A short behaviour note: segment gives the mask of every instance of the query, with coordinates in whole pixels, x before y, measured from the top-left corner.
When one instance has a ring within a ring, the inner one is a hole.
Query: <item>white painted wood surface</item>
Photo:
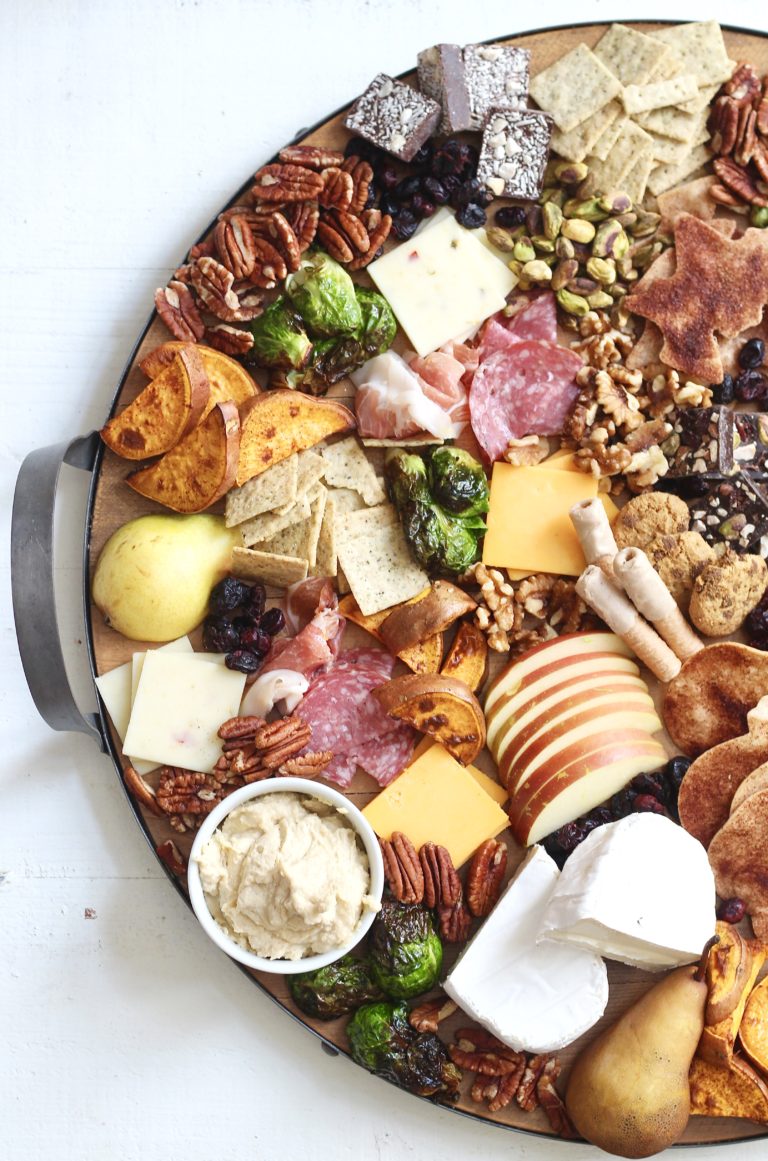
[[[464,43],[550,23],[629,17],[719,18],[747,26],[768,20],[754,0],[642,5],[560,0],[519,9],[503,1],[429,3],[424,0],[100,0],[1,0],[0,5],[0,220],[4,224],[0,263],[2,525],[8,530],[14,477],[26,452],[99,427],[153,294],[213,214],[255,167],[297,131],[353,98],[377,71],[398,72],[412,66],[418,48],[440,40]],[[10,614],[7,554],[2,561],[0,879],[0,1158],[4,1161],[160,1161],[183,1156],[190,1161],[375,1158],[381,1161],[567,1157],[575,1161],[595,1155],[593,1150],[504,1133],[419,1103],[340,1059],[332,1060],[211,946],[158,869],[130,815],[109,761],[84,737],[54,734],[40,721],[25,687]],[[68,469],[62,482],[57,571],[62,631],[82,704],[93,704],[78,613],[85,478]],[[739,1145],[738,1157],[764,1157],[767,1145]],[[687,1153],[692,1160],[712,1155],[704,1149]]]

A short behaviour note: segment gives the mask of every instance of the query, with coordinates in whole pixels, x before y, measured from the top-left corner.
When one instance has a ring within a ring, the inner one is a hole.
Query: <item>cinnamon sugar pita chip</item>
[[[705,221],[711,220],[715,216],[716,204],[709,196],[710,189],[716,184],[716,179],[709,175],[691,181],[659,195],[658,204],[664,228],[673,230],[678,219],[685,212]]]
[[[665,337],[660,359],[682,373],[703,383],[716,383],[722,380],[723,368],[715,332],[727,338],[736,336],[750,326],[759,325],[768,296],[768,240],[760,230],[750,229],[737,241],[725,238],[719,230],[687,213],[678,218],[676,230],[676,271],[670,278],[659,278],[638,288],[626,301],[630,310],[656,323]]]

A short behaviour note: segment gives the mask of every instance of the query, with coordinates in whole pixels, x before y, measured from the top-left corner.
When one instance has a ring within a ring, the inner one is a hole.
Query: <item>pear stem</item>
[[[705,945],[696,971],[693,978],[696,982],[701,982],[704,978],[710,952],[713,946],[720,942],[720,936],[716,934],[709,939]]]

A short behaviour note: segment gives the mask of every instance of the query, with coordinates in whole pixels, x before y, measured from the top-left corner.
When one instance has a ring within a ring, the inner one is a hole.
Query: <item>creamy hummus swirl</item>
[[[245,948],[265,958],[295,960],[341,947],[349,941],[365,909],[375,909],[378,905],[369,895],[370,876],[367,856],[353,827],[335,807],[311,796],[279,792],[264,795],[233,810],[201,850],[198,861],[201,883],[211,913],[229,936]]]

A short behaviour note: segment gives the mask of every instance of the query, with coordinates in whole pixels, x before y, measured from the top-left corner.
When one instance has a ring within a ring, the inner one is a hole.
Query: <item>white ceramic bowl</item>
[[[278,974],[294,974],[314,970],[332,963],[354,947],[370,928],[376,914],[375,910],[365,909],[350,941],[339,948],[295,960],[267,959],[249,951],[231,937],[210,913],[202,887],[197,859],[202,849],[220,825],[232,811],[245,803],[262,796],[275,793],[294,793],[314,797],[337,808],[357,833],[367,854],[370,872],[369,895],[380,902],[384,886],[383,862],[377,837],[360,810],[338,791],[310,780],[294,777],[280,777],[254,783],[230,794],[206,817],[195,838],[190,855],[188,871],[188,882],[190,902],[201,925],[213,942],[234,959],[253,969]]]

